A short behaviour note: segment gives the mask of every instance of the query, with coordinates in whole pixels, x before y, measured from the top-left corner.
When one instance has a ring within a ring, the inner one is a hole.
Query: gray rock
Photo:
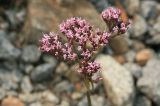
[[[0,19],[0,29],[3,30],[7,30],[9,27],[9,25],[7,21],[5,21],[1,16]]]
[[[140,0],[133,0],[135,1],[131,0],[124,0],[124,2],[126,9],[128,13],[128,14],[133,16],[134,15],[139,11],[140,5]]]
[[[149,31],[151,38],[149,39],[147,39],[147,43],[150,44],[160,44],[160,29],[159,31],[160,23],[160,15],[155,22],[155,23],[151,28],[150,26]]]
[[[10,70],[16,70],[18,67],[16,60],[10,60],[2,62],[1,63],[2,65],[5,69]]]
[[[144,0],[146,1],[141,1],[140,11],[143,17],[148,18],[151,16],[149,15],[153,15],[151,14],[155,13],[155,9],[153,8],[155,8],[157,3],[155,2],[157,1],[149,0]],[[146,9],[146,7],[147,7],[147,8]]]
[[[28,76],[26,76],[22,79],[21,86],[21,91],[24,93],[30,93],[33,89],[32,83],[31,82]]]
[[[19,88],[19,84],[22,78],[22,75],[19,70],[7,71],[9,70],[0,69],[0,82],[1,88],[2,88],[6,90],[18,90]]]
[[[153,60],[149,60],[149,61],[145,67],[144,67],[143,71],[143,75],[138,81],[137,85],[139,90],[148,97],[156,104],[158,105],[156,106],[160,106],[160,76],[159,78],[160,74],[160,61],[157,59],[151,59]]]
[[[39,51],[37,46],[33,45],[29,45],[25,47],[24,47],[22,51],[22,56],[21,57],[24,62],[33,63],[38,61],[41,55],[41,52]]]
[[[136,54],[135,51],[131,50],[129,51],[125,54],[125,56],[127,61],[129,62],[133,62],[135,59]]]
[[[66,100],[62,100],[60,105],[56,105],[59,106],[70,106],[70,103]]]
[[[108,98],[114,106],[132,106],[133,104],[133,99],[135,94],[134,89],[134,84],[132,76],[130,72],[126,68],[122,66],[114,60],[111,56],[105,55],[100,55],[97,59],[96,58],[97,62],[101,64],[101,72],[106,92],[107,92]]]
[[[70,83],[67,81],[61,81],[61,82],[55,85],[54,90],[54,91],[58,93],[67,92],[72,92],[74,88],[74,86]]]
[[[0,100],[2,100],[6,95],[6,91],[2,88],[0,88]]]
[[[136,15],[133,20],[133,21],[132,25],[130,29],[131,32],[131,36],[135,38],[142,39],[143,38],[143,34],[148,30],[147,24],[145,20],[142,16],[138,15]]]
[[[28,104],[35,103],[35,102],[44,103],[48,103],[46,102],[51,103],[53,104],[51,105],[55,105],[58,104],[60,100],[59,99],[57,96],[50,91],[48,90],[44,90],[46,91],[37,92],[30,94],[28,93],[24,94],[20,94],[19,97],[20,99]],[[42,105],[45,106],[49,106],[47,105]]]
[[[132,63],[127,63],[123,65],[127,68],[125,69],[127,69],[131,72],[133,77],[137,79],[139,79],[142,75],[142,69],[139,65]]]
[[[15,59],[19,57],[21,52],[20,51],[20,50],[14,47],[9,41],[6,37],[7,36],[4,32],[0,31],[0,59],[7,59],[5,60]]]
[[[90,0],[93,4],[94,6],[95,4],[96,9],[100,12],[105,9],[105,8],[109,6],[109,4],[107,0]]]
[[[144,96],[141,95],[135,98],[136,99],[135,102],[135,106],[152,106],[151,101],[147,98]]]
[[[57,66],[56,71],[56,73],[61,74],[62,74],[66,73],[69,69],[68,65],[66,63],[62,62]]]
[[[11,28],[14,29],[19,25],[19,23],[16,17],[16,11],[12,10],[7,10],[9,11],[5,11],[5,13],[6,17],[9,22]]]
[[[38,102],[33,102],[35,103],[32,103],[28,106],[43,106],[42,103]]]
[[[34,69],[34,66],[32,64],[28,64],[24,66],[24,70],[26,74],[30,74]]]
[[[91,96],[91,98],[92,106],[105,106],[105,101],[104,97],[99,96],[95,95],[93,96]],[[84,97],[78,104],[78,106],[88,106],[88,102],[86,97]]]
[[[50,64],[46,63],[47,64],[42,64],[36,67],[35,70],[34,69],[31,73],[31,78],[33,82],[41,82],[51,79],[53,74],[52,74],[55,67],[54,64]]]
[[[56,65],[58,62],[56,58],[51,55],[43,55],[43,60],[44,62],[54,64],[56,67]]]
[[[50,91],[46,90],[47,91],[42,92],[41,99],[42,103],[43,101],[46,102],[51,102],[53,104],[58,104],[59,102],[59,98]]]

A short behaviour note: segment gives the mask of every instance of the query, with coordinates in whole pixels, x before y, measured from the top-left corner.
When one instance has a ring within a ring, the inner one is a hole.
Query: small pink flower
[[[117,20],[119,17],[121,13],[119,9],[112,7],[110,7],[108,8],[102,12],[102,16],[103,20],[107,22],[108,21]]]

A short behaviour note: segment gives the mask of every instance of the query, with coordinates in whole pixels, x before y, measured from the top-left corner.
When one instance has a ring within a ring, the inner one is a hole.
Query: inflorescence
[[[95,51],[96,51],[101,47],[107,44],[109,39],[112,35],[116,33],[117,35],[122,34],[126,32],[130,23],[128,22],[123,22],[120,18],[121,13],[120,10],[112,7],[109,7],[109,8],[103,11],[101,15],[103,19],[107,25],[109,29],[108,31],[101,31],[98,29],[94,29],[92,25],[85,20],[81,18],[77,17],[71,18],[61,23],[59,27],[61,33],[65,36],[67,40],[65,43],[62,41],[62,37],[60,37],[60,34],[51,32],[48,34],[44,34],[41,40],[40,41],[40,49],[42,52],[46,52],[60,59],[64,60],[68,62],[74,62],[78,61],[79,65],[79,69],[78,72],[85,77],[86,77],[91,81],[93,81],[92,76],[99,71],[100,67],[100,64],[95,61],[94,62],[93,56]],[[99,78],[94,79],[96,82],[101,78],[97,77]]]

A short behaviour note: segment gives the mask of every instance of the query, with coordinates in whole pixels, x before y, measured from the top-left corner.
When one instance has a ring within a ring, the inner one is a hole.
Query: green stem
[[[87,93],[85,94],[87,94],[88,106],[92,106],[91,102],[90,91],[90,82],[85,76],[84,78],[84,83],[87,89]]]
[[[91,102],[90,91],[88,88],[87,93],[88,106],[92,106]]]

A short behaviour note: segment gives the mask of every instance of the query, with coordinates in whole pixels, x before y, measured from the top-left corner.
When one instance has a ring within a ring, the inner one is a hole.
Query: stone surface
[[[122,36],[118,36],[113,38],[109,40],[109,44],[111,48],[115,54],[122,54],[128,51],[129,49],[129,45],[127,41],[124,37],[126,35],[120,35]],[[118,45],[118,46],[117,47],[117,45]]]
[[[135,1],[131,0],[125,0],[123,1],[124,3],[128,14],[133,16],[134,15],[139,11],[140,5],[140,0],[133,0]]]
[[[142,75],[142,67],[141,67],[138,65],[134,63],[127,63],[123,65],[127,68],[126,69],[130,71],[132,75],[135,79],[139,79]]]
[[[114,55],[113,57],[118,63],[123,64],[126,62],[126,59],[124,55]]]
[[[2,31],[0,31],[0,59],[9,59],[7,60],[13,59],[17,59],[18,58],[20,54],[20,50],[14,47],[9,41],[6,37],[7,35]]]
[[[141,39],[143,38],[143,33],[144,35],[147,31],[147,27],[148,27],[146,22],[144,18],[143,17],[139,15],[135,15],[133,19],[132,25],[130,29],[131,33],[131,37]]]
[[[5,89],[1,88],[0,89],[0,100],[2,100],[6,95],[6,93]]]
[[[105,8],[109,6],[109,5],[108,1],[104,0],[90,0],[93,4],[94,6],[95,4],[96,9],[100,12],[105,9]]]
[[[142,95],[138,95],[136,98],[135,102],[135,106],[152,106],[151,101],[149,99]]]
[[[21,84],[21,91],[24,93],[29,93],[33,90],[33,86],[31,82],[29,77],[28,76],[24,76],[26,77],[23,77]]]
[[[148,39],[147,38],[146,43],[153,45],[155,45],[160,44],[160,29],[159,31],[160,23],[160,16],[155,20],[155,24],[154,25],[150,27],[149,31],[150,35],[150,39]]]
[[[48,103],[46,102],[50,103],[49,102],[53,104],[51,105],[54,105],[58,104],[60,100],[59,99],[57,96],[50,91],[49,90],[46,90],[42,91],[38,92],[38,91],[31,94],[30,93],[22,94],[19,95],[19,98],[26,103],[29,104],[37,102],[44,104],[42,103]],[[46,106],[48,106],[47,104]]]
[[[2,106],[25,106],[24,103],[17,98],[15,97],[8,97],[4,99],[3,98],[1,105]]]
[[[138,52],[137,53],[135,59],[138,64],[142,66],[146,64],[148,61],[149,60],[152,58],[153,58],[154,54],[153,56],[153,51],[150,49],[144,49]]]
[[[134,62],[136,54],[136,52],[132,50],[128,51],[126,54],[125,52],[126,61],[129,62]]]
[[[122,66],[114,60],[111,56],[105,55],[101,55],[95,60],[101,64],[101,68],[102,76],[105,87],[105,89],[107,93],[109,101],[115,106],[132,106],[133,104],[133,99],[135,94],[134,93],[134,88],[132,76],[130,72],[124,67]]]
[[[31,80],[34,82],[41,82],[46,81],[52,78],[53,74],[52,74],[55,67],[53,64],[52,64],[44,63],[46,64],[42,64],[36,67],[35,70],[34,69],[31,73]]]
[[[29,45],[25,47],[24,47],[22,51],[22,56],[21,57],[24,62],[33,63],[38,61],[41,55],[41,53],[39,49],[38,51],[38,47],[34,45]]]
[[[100,96],[94,95],[95,96],[91,96],[92,106],[104,106],[105,104],[105,99],[104,98]],[[78,104],[78,106],[88,106],[87,98],[85,96]]]
[[[19,89],[19,85],[18,85],[20,82],[22,78],[22,75],[19,70],[7,71],[9,70],[0,69],[0,82],[1,88],[5,89],[6,90],[18,90]]]
[[[65,81],[62,81],[54,86],[54,91],[57,93],[70,92],[72,92],[74,88],[73,84],[69,83],[70,82],[63,80]]]
[[[134,50],[135,51],[139,51],[146,48],[144,43],[140,41],[136,40],[132,40],[132,45],[131,46]]]
[[[149,98],[156,104],[158,105],[156,106],[160,106],[160,85],[159,87],[160,83],[160,61],[157,59],[152,59],[147,63],[146,67],[144,67],[143,71],[143,75],[138,81],[137,85],[139,90]]]
[[[157,2],[156,4],[156,1],[148,0],[144,0],[146,1],[141,1],[140,10],[141,13],[143,17],[147,18],[146,19],[151,17],[149,16],[156,12],[155,10]],[[147,7],[147,8],[146,9],[146,7]]]
[[[104,29],[105,27],[105,23],[103,23],[99,16],[97,12],[94,8],[89,1],[83,0],[78,1],[78,2],[75,0],[39,0],[37,1],[29,0],[28,7],[28,17],[23,29],[22,33],[19,35],[20,41],[38,43],[38,41],[41,34],[42,36],[42,32],[48,32],[57,30],[58,28],[59,23],[68,18],[75,16],[81,17],[86,19],[91,22],[94,26],[101,27],[99,28]],[[31,38],[33,39],[30,39]]]

